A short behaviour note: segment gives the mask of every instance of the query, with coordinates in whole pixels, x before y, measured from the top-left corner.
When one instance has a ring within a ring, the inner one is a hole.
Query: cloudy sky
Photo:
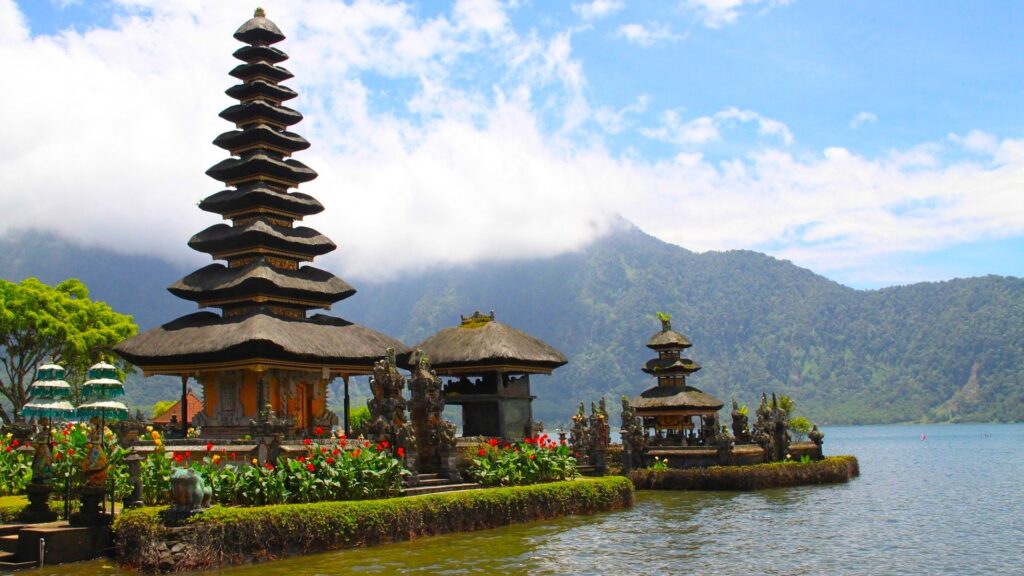
[[[328,211],[307,221],[341,246],[319,264],[354,280],[490,259],[545,256],[579,248],[629,221],[663,240],[694,250],[754,249],[784,258],[853,287],[869,287],[992,273],[1024,276],[1024,3],[1015,0],[986,2],[771,0],[506,0],[395,2],[379,0],[266,0],[262,6],[289,38],[282,43],[299,97],[290,104],[307,116],[296,128],[314,147],[296,156],[322,175],[301,188],[324,202]],[[0,0],[0,52],[5,80],[0,99],[4,127],[0,135],[0,235],[39,226],[84,243],[201,264],[204,257],[185,248],[186,238],[218,220],[194,204],[220,187],[202,173],[223,156],[209,141],[231,127],[216,114],[233,102],[222,91],[233,84],[232,32],[251,15],[255,0]]]

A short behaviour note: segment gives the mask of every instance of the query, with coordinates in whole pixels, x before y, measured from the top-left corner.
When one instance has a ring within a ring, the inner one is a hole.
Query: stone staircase
[[[471,482],[456,483],[438,474],[417,474],[417,485],[404,487],[402,491],[402,496],[411,496],[447,492],[454,492],[467,490],[481,488],[479,484]]]
[[[110,545],[110,526],[81,527],[71,526],[65,521],[46,523],[0,525],[0,573],[35,567],[39,565],[39,539],[45,540],[44,561],[46,565],[86,560],[100,557],[108,553]]]
[[[5,525],[0,525],[0,572],[17,570],[36,567],[39,561],[25,560],[19,560],[17,554],[20,530],[24,527],[34,525],[16,524],[9,524]]]

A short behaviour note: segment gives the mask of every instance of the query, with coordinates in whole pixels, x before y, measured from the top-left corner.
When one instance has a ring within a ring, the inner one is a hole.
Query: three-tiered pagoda
[[[303,119],[300,113],[281,104],[298,96],[295,91],[279,84],[294,75],[279,64],[289,57],[273,45],[286,38],[259,8],[254,17],[238,28],[233,37],[247,45],[233,53],[242,63],[229,72],[241,82],[225,92],[239,101],[219,115],[236,126],[213,141],[232,156],[205,172],[228,188],[206,198],[198,206],[231,222],[213,225],[192,237],[188,246],[222,261],[197,270],[168,288],[176,296],[196,302],[200,308],[218,308],[221,312],[204,311],[188,315],[124,341],[114,349],[124,358],[142,368],[146,375],[165,374],[195,378],[204,386],[204,411],[195,418],[206,436],[238,437],[269,405],[275,419],[288,421],[297,432],[333,422],[326,406],[326,384],[335,377],[372,373],[372,364],[391,348],[400,353],[409,351],[401,342],[380,333],[333,316],[308,312],[325,308],[356,293],[352,286],[328,272],[304,263],[337,248],[329,238],[313,229],[295,223],[324,209],[314,197],[289,190],[316,178],[316,172],[290,156],[309,147],[309,141],[288,129]]]
[[[686,380],[689,375],[701,369],[698,363],[682,356],[684,350],[693,345],[687,337],[672,329],[670,316],[660,314],[662,329],[650,338],[645,346],[659,353],[657,357],[646,362],[641,370],[657,378],[657,385],[645,391],[629,402],[643,420],[644,429],[653,429],[655,442],[682,445],[702,443],[706,436],[718,431],[703,429],[704,422],[716,421],[718,412],[724,405],[723,401],[694,387],[687,385]],[[693,417],[697,417],[702,429],[696,435]]]

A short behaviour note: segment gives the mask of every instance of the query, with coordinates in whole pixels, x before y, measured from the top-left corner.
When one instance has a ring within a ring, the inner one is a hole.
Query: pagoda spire
[[[288,129],[302,120],[302,114],[282,104],[298,94],[280,83],[293,77],[292,73],[278,64],[288,59],[287,54],[272,46],[286,38],[260,7],[233,35],[245,45],[233,54],[241,63],[228,73],[242,82],[227,89],[226,94],[239,101],[220,113],[220,117],[234,124],[234,129],[220,135],[212,142],[232,155],[208,169],[206,174],[229,187],[201,201],[200,209],[219,214],[232,224],[215,224],[192,237],[189,246],[227,264],[212,264],[187,276],[169,288],[176,296],[197,302],[200,306],[221,308],[225,316],[241,315],[263,308],[280,317],[304,318],[309,309],[326,308],[356,292],[349,284],[325,271],[302,264],[337,248],[329,238],[310,227],[296,226],[295,222],[324,210],[316,198],[290,190],[317,177],[317,172],[290,156],[309,147],[309,141]]]

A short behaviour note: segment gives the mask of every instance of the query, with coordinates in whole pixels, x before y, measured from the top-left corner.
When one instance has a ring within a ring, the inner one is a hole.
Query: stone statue
[[[357,432],[368,438],[372,438],[380,442],[388,442],[389,448],[397,453],[398,447],[405,451],[405,464],[415,476],[417,440],[414,430],[406,416],[406,401],[402,394],[405,384],[405,379],[397,369],[395,350],[388,347],[385,357],[375,363],[369,386],[374,396],[367,401],[370,417]]]
[[[442,467],[442,461],[455,446],[455,425],[443,418],[443,412],[445,404],[442,383],[430,366],[429,359],[421,350],[416,350],[417,361],[408,385],[411,393],[411,398],[408,404],[418,451],[418,466],[422,469],[434,471]]]
[[[621,417],[622,425],[620,432],[623,448],[623,471],[627,473],[633,469],[644,467],[643,456],[646,442],[645,433],[642,422],[635,409],[630,405],[627,397],[623,395],[621,399],[622,405]]]
[[[32,476],[31,483],[38,485],[49,485],[53,477],[53,456],[50,447],[50,432],[49,420],[45,417],[39,420],[39,430],[33,438],[33,443],[34,451],[32,465]]]
[[[205,482],[201,475],[191,468],[175,468],[172,472],[170,480],[171,486],[171,498],[174,508],[180,511],[195,512],[209,507],[212,499],[212,489]]]
[[[774,393],[772,394],[772,430],[774,455],[774,459],[780,461],[785,459],[787,455],[791,438],[788,431],[788,414],[779,404]]]
[[[598,470],[603,472],[607,467],[607,455],[610,442],[610,427],[603,397],[596,408],[592,401],[591,405],[590,428],[589,432],[590,448],[589,454],[590,458],[590,463],[595,466]]]
[[[108,458],[103,445],[103,434],[99,418],[93,418],[91,434],[85,448],[85,456],[82,463],[84,483],[86,487],[99,488],[105,488],[108,470]]]
[[[580,402],[577,413],[572,418],[573,423],[570,436],[570,444],[573,453],[579,463],[589,462],[590,456],[590,446],[591,442],[590,437],[589,421],[586,417],[584,403]]]
[[[733,434],[735,437],[735,444],[739,445],[751,443],[752,439],[748,424],[748,417],[740,409],[736,401],[735,396],[732,399],[732,409],[731,413]]]

